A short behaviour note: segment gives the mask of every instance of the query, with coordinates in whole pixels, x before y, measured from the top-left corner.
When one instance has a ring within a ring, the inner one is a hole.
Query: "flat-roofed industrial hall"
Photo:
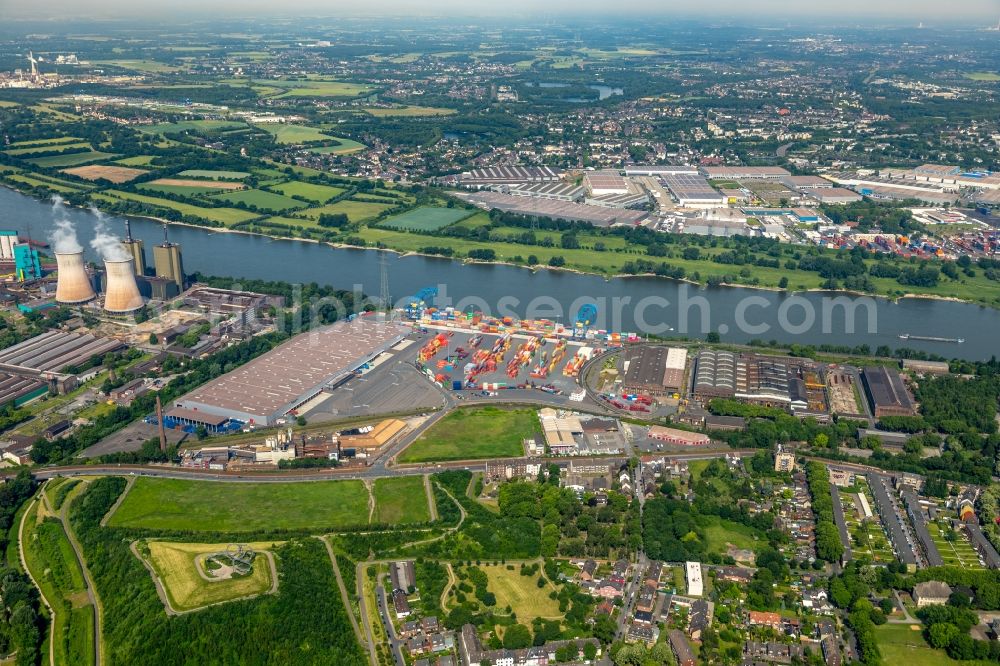
[[[341,322],[299,335],[252,361],[202,386],[176,401],[175,406],[262,426],[273,425],[275,421],[316,395],[326,387],[335,385],[372,358],[385,351],[407,336],[410,330],[398,324],[379,321],[371,317],[360,317],[351,322]]]

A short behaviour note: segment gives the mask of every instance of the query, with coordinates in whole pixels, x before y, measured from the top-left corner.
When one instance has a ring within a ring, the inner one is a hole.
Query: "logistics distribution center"
[[[369,317],[360,317],[350,322],[341,322],[299,335],[244,365],[196,389],[175,402],[176,413],[194,424],[197,412],[205,415],[203,425],[215,425],[220,417],[258,426],[271,426],[288,413],[315,397],[325,389],[334,388],[366,363],[404,339],[412,330],[399,324],[377,321]]]

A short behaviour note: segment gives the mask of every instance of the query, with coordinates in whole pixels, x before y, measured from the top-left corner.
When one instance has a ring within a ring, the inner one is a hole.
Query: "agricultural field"
[[[279,213],[290,210],[294,210],[307,207],[308,204],[282,195],[256,189],[243,190],[223,192],[212,196],[213,200],[225,201],[232,204],[241,203],[263,210],[271,210]]]
[[[48,180],[43,180],[39,178],[16,173],[3,176],[5,180],[17,183],[21,183],[33,187],[42,187],[54,192],[63,193],[74,193],[82,190],[78,187],[70,185],[65,185],[54,183]]]
[[[128,182],[148,173],[148,171],[121,166],[103,165],[89,165],[65,169],[62,172],[87,180],[95,181],[101,179],[117,184]]]
[[[925,641],[919,624],[910,625],[904,624],[886,624],[875,627],[875,636],[884,664],[905,664],[909,666],[939,666],[964,663],[952,659],[942,650],[932,648]]]
[[[388,108],[380,107],[364,107],[361,110],[375,117],[425,117],[450,115],[457,113],[454,109],[439,107],[427,107],[408,105],[403,106],[393,107]]]
[[[415,463],[520,456],[524,454],[523,439],[538,437],[540,426],[536,412],[531,409],[506,410],[494,407],[457,409],[437,422],[399,455],[398,462],[403,463]]]
[[[140,155],[117,160],[114,163],[126,166],[149,166],[155,157],[156,156],[148,155]]]
[[[379,226],[406,231],[436,231],[441,229],[470,216],[473,212],[460,208],[449,208],[424,206],[387,219],[381,222]]]
[[[84,140],[77,137],[65,137],[56,137],[44,139],[34,139],[14,142],[9,144],[8,148],[13,149],[29,147],[52,146],[59,144],[77,143]],[[61,145],[58,147],[66,147]]]
[[[290,181],[270,186],[270,190],[277,192],[288,197],[298,196],[320,204],[323,204],[331,199],[344,193],[345,189],[339,187],[296,181]]]
[[[235,576],[229,579],[215,580],[206,579],[200,567],[204,567],[203,556],[225,551],[228,543],[186,543],[151,541],[143,545],[148,548],[147,561],[152,565],[168,597],[171,607],[178,611],[190,611],[212,604],[230,601],[271,591],[276,580],[276,572],[273,572],[269,552],[275,545],[270,543],[258,543],[246,544],[253,548],[256,554],[251,573],[246,576]],[[141,543],[138,548],[144,550]]]
[[[241,180],[250,176],[250,172],[213,170],[191,169],[180,172],[178,175],[182,177],[193,178],[201,178],[215,180]]]
[[[519,623],[528,624],[536,617],[548,619],[562,619],[563,615],[559,610],[559,602],[550,598],[549,593],[554,589],[550,583],[540,590],[537,586],[538,575],[522,576],[518,569],[518,565],[486,565],[479,567],[489,576],[488,590],[496,596],[496,608],[503,609],[509,606],[516,615]],[[507,566],[514,566],[512,571]]]
[[[114,157],[117,156],[112,154],[98,151],[91,151],[89,152],[75,153],[64,155],[58,155],[24,160],[30,163],[43,168],[62,167],[69,167]]]
[[[219,483],[169,479],[139,478],[109,521],[109,526],[168,530],[241,532],[280,529],[297,530],[331,530],[368,524],[368,493],[360,481],[336,481],[308,483]]]
[[[317,154],[325,154],[342,155],[355,153],[366,149],[368,147],[363,144],[347,138],[339,137],[329,137],[338,142],[339,145],[327,146],[312,148],[308,151]]]
[[[299,212],[303,216],[316,221],[322,213],[335,214],[341,213],[346,214],[351,222],[360,222],[375,217],[393,206],[389,204],[353,201],[348,199],[324,206],[307,209]]]
[[[982,82],[996,82],[1000,81],[1000,74],[993,72],[969,72],[962,75],[966,78],[970,80]]]
[[[139,126],[137,130],[149,134],[158,134],[179,133],[187,131],[194,131],[200,133],[208,133],[243,128],[247,127],[245,123],[235,121],[217,120],[186,120],[169,123],[162,123],[151,125]]]
[[[118,199],[123,199],[136,201],[160,208],[175,210],[181,214],[204,218],[216,221],[228,226],[258,217],[258,213],[229,208],[210,208],[197,206],[164,199],[115,190],[108,190],[104,193],[95,194],[91,196],[100,200],[111,201]]]
[[[332,136],[325,134],[320,130],[315,128],[301,125],[278,123],[259,124],[258,128],[272,134],[278,143],[292,145],[315,142],[336,140]]]
[[[253,84],[277,89],[281,92],[274,98],[303,97],[355,97],[371,92],[371,87],[365,84],[311,78],[302,80],[275,80],[271,79],[253,80]]]
[[[10,148],[3,151],[7,155],[24,159],[29,157],[33,154],[55,150],[78,149],[92,150],[91,145],[86,142],[69,142],[71,143],[57,145],[47,144],[34,144],[24,147]]]
[[[408,477],[387,478],[375,479],[373,486],[373,492],[375,503],[374,523],[381,524],[396,525],[429,522],[431,518],[423,476],[410,476]]]
[[[120,60],[96,60],[91,62],[96,65],[106,65],[148,73],[169,73],[181,71],[181,67],[171,65],[151,60],[139,59],[124,59]]]

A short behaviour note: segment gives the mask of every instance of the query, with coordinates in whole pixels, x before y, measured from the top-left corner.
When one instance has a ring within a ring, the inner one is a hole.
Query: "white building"
[[[687,596],[698,597],[703,596],[703,587],[702,568],[700,563],[687,561],[686,566]]]

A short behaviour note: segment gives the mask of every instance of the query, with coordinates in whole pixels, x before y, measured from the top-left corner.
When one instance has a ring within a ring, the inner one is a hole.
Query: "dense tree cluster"
[[[816,551],[819,558],[829,562],[838,562],[842,556],[844,550],[834,518],[830,483],[828,471],[825,465],[821,463],[813,462],[806,465],[807,477],[812,503],[812,507],[816,520]]]

